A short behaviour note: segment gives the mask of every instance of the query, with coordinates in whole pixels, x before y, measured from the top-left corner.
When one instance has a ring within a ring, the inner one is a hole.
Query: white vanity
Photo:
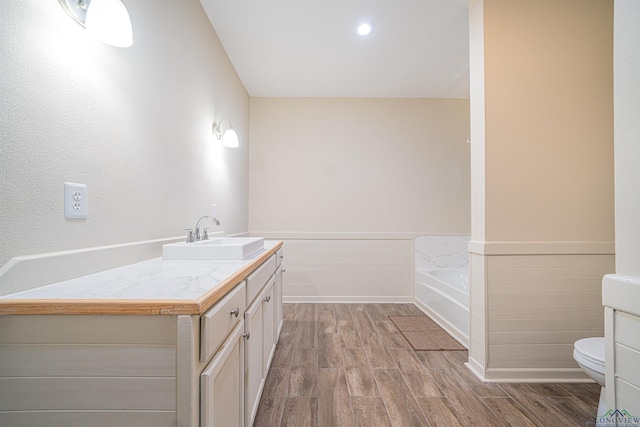
[[[246,261],[166,261],[155,259],[22,291],[0,297],[0,426],[154,426],[252,426],[282,323],[282,242],[265,242],[265,250]]]

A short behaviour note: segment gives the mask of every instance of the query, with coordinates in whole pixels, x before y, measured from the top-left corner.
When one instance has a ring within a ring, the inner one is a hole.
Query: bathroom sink
[[[260,237],[215,237],[208,240],[197,241],[192,243],[182,242],[163,245],[163,260],[240,260],[248,258],[264,249],[264,238]]]

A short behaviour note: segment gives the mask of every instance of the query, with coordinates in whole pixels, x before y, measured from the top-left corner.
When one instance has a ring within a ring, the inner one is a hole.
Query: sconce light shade
[[[237,148],[239,145],[239,141],[237,133],[231,124],[230,120],[224,117],[218,124],[214,123],[213,128],[213,132],[217,139],[222,141],[222,145],[226,147],[233,148]],[[228,121],[228,126],[226,130],[222,131],[222,125],[224,121]]]
[[[68,15],[94,35],[98,39],[107,44],[118,47],[128,47],[133,44],[131,20],[128,12],[121,0],[59,0],[59,2]]]
[[[131,20],[127,10],[121,0],[91,0],[90,6],[87,10],[86,20],[85,24],[87,29],[97,38],[105,43],[118,47],[128,47],[133,45]]]

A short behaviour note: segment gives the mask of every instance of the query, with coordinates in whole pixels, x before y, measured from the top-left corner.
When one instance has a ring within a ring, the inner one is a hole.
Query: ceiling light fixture
[[[128,12],[121,0],[59,0],[60,4],[67,14],[99,40],[107,44],[118,47],[128,47],[133,44],[131,20]]]
[[[363,23],[359,25],[357,29],[357,33],[362,36],[363,36],[367,35],[371,33],[372,29],[371,25],[367,23]]]
[[[216,138],[222,141],[222,145],[226,147],[233,148],[238,148],[239,144],[238,136],[229,119],[224,117],[217,125],[214,121],[213,128],[213,132]],[[224,121],[228,121],[228,128],[224,131],[221,130]]]

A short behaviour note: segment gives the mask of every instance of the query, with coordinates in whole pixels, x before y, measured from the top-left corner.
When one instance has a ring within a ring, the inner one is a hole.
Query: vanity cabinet
[[[252,425],[278,336],[281,313],[281,243],[274,243],[272,248],[243,270],[230,270],[229,276],[199,300],[130,300],[112,309],[113,301],[88,301],[97,307],[89,309],[81,303],[65,311],[57,307],[46,314],[33,313],[0,315],[0,426],[99,427],[115,426],[192,427],[239,427]],[[173,282],[173,275],[163,277]]]
[[[246,278],[246,285],[240,285],[227,296],[228,302],[221,301],[222,307],[218,312],[229,313],[234,306],[242,307],[239,295],[245,296],[248,306],[243,312],[243,333],[239,335],[244,338],[242,349],[236,349],[237,327],[221,348],[201,376],[201,382],[208,385],[201,387],[200,403],[208,408],[202,411],[201,427],[222,426],[252,426],[255,418],[269,367],[274,354],[279,332],[276,328],[276,312],[282,312],[282,307],[277,309],[276,287],[278,267],[277,254],[276,253]],[[217,399],[215,391],[216,384],[225,381],[231,384],[230,390],[235,400],[238,382],[242,383],[242,421],[237,424],[238,408],[229,402],[230,396]],[[203,349],[213,345],[205,345],[207,327],[203,326],[201,340]],[[238,365],[237,358],[242,353],[241,371],[235,372],[234,368]],[[239,375],[223,374],[226,369],[232,370]],[[221,330],[227,326],[223,321],[217,328]],[[206,319],[215,316],[208,313],[202,317]],[[208,324],[203,319],[203,325]],[[218,309],[214,307],[211,311]]]

